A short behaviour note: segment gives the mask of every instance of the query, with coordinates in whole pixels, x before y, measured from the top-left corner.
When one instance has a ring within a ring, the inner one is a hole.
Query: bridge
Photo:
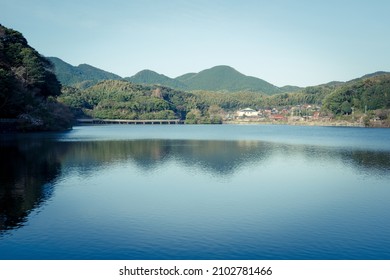
[[[161,124],[159,125],[166,124],[184,124],[184,121],[179,119],[170,119],[150,120],[134,120],[114,119],[77,119],[78,124],[137,124]]]

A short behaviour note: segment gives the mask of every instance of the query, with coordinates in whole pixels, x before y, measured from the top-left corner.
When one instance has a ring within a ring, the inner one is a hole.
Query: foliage
[[[246,91],[230,93],[231,92],[199,91],[187,92],[159,86],[138,85],[123,81],[104,81],[84,90],[67,87],[63,87],[63,94],[59,97],[60,101],[72,107],[82,110],[88,115],[98,118],[155,119],[168,119],[179,118],[185,120],[187,124],[210,123],[221,123],[223,116],[242,108],[250,107],[254,109],[297,106],[303,104],[311,104],[320,106],[324,103],[324,110],[323,115],[336,115],[351,114],[352,108],[366,99],[369,105],[376,104],[374,108],[388,108],[389,100],[383,97],[389,95],[388,85],[390,76],[377,77],[370,77],[371,82],[367,82],[364,78],[346,83],[333,83],[305,88],[295,93],[282,93],[269,96],[259,93]],[[349,88],[360,89],[362,84],[366,86],[351,97]]]
[[[287,86],[279,88],[260,79],[243,75],[229,66],[218,66],[196,73],[188,73],[173,79],[149,70],[144,70],[125,80],[144,85],[144,90],[150,93],[150,87],[165,88],[166,96],[162,98],[173,106],[169,108],[178,118],[185,119],[188,112],[193,109],[198,109],[201,113],[203,122],[208,122],[207,111],[209,107],[215,105],[228,113],[248,106],[255,109],[264,108],[287,107],[308,104],[323,105],[323,114],[328,116],[350,114],[354,111],[373,110],[380,108],[388,108],[390,104],[388,94],[389,73],[383,72],[378,72],[364,76],[346,83],[340,82],[331,82],[327,84],[302,88],[291,86]],[[97,105],[96,98],[87,91],[87,99],[76,95],[71,97],[67,96],[62,98],[70,106],[87,109],[96,116],[109,116],[139,118],[141,115],[168,108],[156,108],[153,103],[149,108],[145,108],[145,100],[132,98],[130,103],[119,105],[114,103],[129,101],[128,96],[121,100],[117,100],[113,103]],[[89,66],[102,74],[87,76],[80,69],[88,66],[85,65],[74,67],[56,58],[50,58],[62,67],[60,73],[67,73],[79,82],[73,86],[80,89],[86,89],[98,83],[98,79],[120,79],[120,76],[104,76],[109,73]],[[179,89],[175,91],[166,89],[169,87]],[[95,87],[92,91],[96,91]]]
[[[72,112],[79,117],[88,117],[118,119],[172,119],[179,118],[191,124],[206,123],[221,123],[224,115],[246,107],[257,109],[263,108],[286,107],[308,104],[322,105],[322,115],[341,117],[345,115],[359,116],[369,126],[374,120],[385,126],[389,125],[390,93],[390,74],[385,72],[377,72],[345,83],[335,82],[317,86],[302,88],[291,86],[279,88],[260,79],[243,75],[231,67],[225,66],[218,66],[196,73],[189,73],[173,79],[149,70],[144,70],[125,80],[116,75],[85,64],[75,67],[57,58],[44,58],[37,51],[30,47],[20,32],[0,26],[0,118],[18,118],[21,130],[42,130],[63,129],[71,126]],[[63,84],[62,88],[57,76]]]
[[[204,70],[198,73],[189,73],[181,76],[174,79],[150,70],[143,70],[132,76],[123,79],[133,83],[147,85],[155,85],[177,89],[190,91],[197,90],[218,91],[223,90],[227,92],[245,91],[254,92],[261,92],[268,95],[290,91],[296,91],[300,88],[291,86],[281,89],[261,79],[244,75],[229,66],[217,66],[210,69]],[[84,64],[75,67],[65,62],[58,58],[50,57],[49,59],[55,66],[56,74],[63,85],[77,87],[83,89],[96,84],[100,81],[105,80],[121,80],[121,77],[94,67]]]
[[[61,94],[61,86],[52,70],[52,64],[35,50],[28,45],[27,41],[22,34],[16,31],[0,25],[0,118],[4,118],[19,119],[20,129],[25,130],[47,130],[68,128],[71,126],[72,118],[69,110],[53,98]]]
[[[166,87],[137,85],[124,81],[112,81],[103,81],[85,90],[80,90],[69,87],[64,87],[63,93],[59,98],[60,101],[69,106],[75,108],[83,109],[85,113],[93,117],[100,118],[129,119],[172,119],[179,118],[184,119],[188,111],[192,108],[201,107],[198,98],[192,94],[171,89]]]
[[[149,70],[143,70],[131,77],[125,78],[128,81],[133,83],[149,85],[160,85],[168,87],[182,89],[186,89],[187,87],[185,84],[175,79],[170,78],[164,75],[156,73],[156,72]]]
[[[175,79],[185,84],[189,90],[198,90],[217,91],[224,90],[230,92],[244,91],[261,92],[265,94],[273,94],[283,92],[279,88],[261,79],[244,75],[243,74],[228,66],[218,66],[204,70],[195,74],[192,73],[183,75]]]
[[[390,108],[390,74],[383,74],[385,75],[373,76],[369,78],[352,81],[338,88],[324,98],[324,109],[332,112],[337,115],[348,114],[352,112],[352,108],[356,111],[361,112],[369,110],[383,109]]]
[[[76,67],[69,64],[56,57],[49,57],[47,58],[54,66],[54,70],[57,77],[62,85],[69,86],[77,87],[83,89],[88,87],[94,85],[100,81],[105,80],[121,80],[121,77],[112,73],[96,68],[87,64],[82,64]]]

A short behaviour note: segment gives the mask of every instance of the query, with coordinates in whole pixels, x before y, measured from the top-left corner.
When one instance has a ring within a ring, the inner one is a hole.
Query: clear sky
[[[344,81],[380,70],[390,71],[390,0],[328,0],[324,1],[314,0],[195,0],[191,1],[177,0],[63,0],[0,0],[0,24],[23,33],[30,45],[46,56],[56,56],[73,65],[86,63],[124,77],[133,75],[140,70],[150,69],[173,78],[189,72],[197,72],[218,65],[229,65],[244,74],[261,78],[278,86],[290,84],[301,86],[315,85],[335,80]]]

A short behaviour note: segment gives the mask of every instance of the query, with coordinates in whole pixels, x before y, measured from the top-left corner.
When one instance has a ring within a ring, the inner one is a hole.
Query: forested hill
[[[87,64],[81,64],[78,66],[74,66],[56,57],[47,57],[47,59],[53,63],[56,75],[62,85],[69,86],[75,86],[79,88],[86,88],[95,84],[103,80],[121,80],[122,78],[117,75],[100,69]]]
[[[352,80],[337,87],[332,92],[325,96],[322,102],[324,110],[328,110],[337,115],[346,114],[351,114],[353,110],[362,112],[367,110],[370,111],[380,109],[390,109],[390,73],[382,72],[377,72],[375,73],[366,75],[361,78]]]
[[[69,128],[71,125],[72,117],[67,107],[57,102],[54,97],[61,95],[61,86],[53,71],[51,62],[39,54],[36,50],[29,46],[27,41],[20,32],[5,27],[0,24],[0,119],[6,119],[16,121],[14,126],[21,130],[48,130]]]
[[[377,72],[346,82],[332,82],[321,85],[303,88],[291,86],[279,88],[260,79],[244,75],[229,66],[218,66],[196,73],[189,73],[173,79],[149,70],[142,71],[129,78],[130,82],[116,75],[85,64],[75,67],[57,58],[46,59],[30,46],[21,33],[0,25],[0,130],[3,130],[3,124],[11,122],[17,126],[19,130],[50,130],[70,128],[73,116],[70,110],[79,117],[86,117],[118,119],[181,119],[189,123],[221,123],[226,116],[232,116],[237,110],[248,107],[258,110],[266,108],[277,108],[288,113],[291,107],[312,104],[321,109],[321,114],[325,117],[334,118],[351,116],[356,119],[365,117],[369,120],[390,120],[390,72]],[[55,74],[53,64],[56,64],[57,74],[62,80],[62,87]]]
[[[261,79],[244,75],[233,68],[229,66],[216,66],[194,74],[186,74],[175,79],[183,83],[191,90],[225,91],[233,92],[244,91],[260,92],[266,94],[273,94],[280,93],[283,91],[275,86]]]
[[[63,94],[58,97],[61,102],[89,116],[96,118],[121,119],[174,119],[179,118],[184,120],[188,123],[220,123],[228,114],[234,114],[237,110],[248,107],[255,109],[276,108],[289,110],[291,107],[311,104],[322,107],[321,113],[325,116],[334,117],[351,115],[353,109],[356,117],[366,115],[370,118],[372,112],[372,118],[379,117],[386,120],[390,106],[390,74],[379,74],[364,78],[360,78],[344,83],[332,83],[306,88],[296,93],[285,93],[270,95],[266,95],[248,91],[231,93],[211,91],[199,91],[189,92],[172,89],[168,87],[143,85],[135,84],[125,81],[104,81],[84,90],[67,87],[63,88]]]
[[[142,85],[124,81],[106,80],[84,90],[68,87],[63,87],[63,94],[58,98],[61,102],[90,117],[108,119],[140,119],[144,120],[151,119],[181,119],[194,122],[198,121],[204,123],[220,123],[222,119],[210,119],[208,112],[209,106],[202,101],[197,95],[187,92],[175,90],[167,87]],[[192,117],[189,113],[193,111]]]
[[[130,77],[124,79],[133,83],[148,85],[161,85],[173,88],[180,89],[188,89],[187,85],[186,85],[175,79],[170,78],[162,74],[160,74],[150,70],[143,70],[131,77]]]
[[[219,91],[233,92],[244,91],[258,92],[266,94],[274,94],[283,92],[285,91],[261,79],[244,75],[233,68],[228,66],[216,66],[212,68],[204,70],[198,73],[188,73],[173,79],[150,70],[144,70],[131,77],[125,79],[131,82],[140,84],[151,85],[160,85],[178,89],[192,91],[196,90]],[[288,90],[295,91],[299,88],[293,87],[289,87]]]
[[[280,88],[259,78],[244,75],[233,68],[229,66],[217,66],[204,70],[197,73],[188,73],[175,78],[171,78],[165,75],[149,70],[143,70],[130,77],[123,79],[137,84],[150,85],[156,85],[168,87],[180,90],[192,91],[197,90],[219,91],[232,92],[246,91],[262,93],[268,95],[277,94],[277,93],[298,91],[300,87],[289,86]],[[120,76],[111,73],[86,64],[82,64],[78,66],[73,66],[56,57],[47,57],[55,66],[55,72],[62,85],[75,87],[83,89],[96,84],[100,81],[107,80],[122,80]]]

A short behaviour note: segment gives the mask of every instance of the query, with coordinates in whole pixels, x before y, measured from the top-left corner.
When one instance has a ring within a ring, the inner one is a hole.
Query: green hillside
[[[123,119],[168,119],[185,118],[185,115],[188,110],[187,106],[191,98],[196,99],[192,94],[177,91],[170,88],[162,87],[146,86],[132,83],[125,81],[107,80],[102,81],[87,89],[81,90],[68,87],[63,89],[63,93],[59,98],[60,101],[76,109],[83,110],[86,115],[96,118]]]
[[[200,90],[233,92],[244,91],[259,92],[267,94],[274,94],[283,92],[285,91],[261,79],[244,75],[229,66],[217,66],[212,68],[204,70],[198,73],[188,73],[173,79],[161,74],[148,70],[144,70],[131,77],[125,79],[131,82],[148,85],[160,85],[183,90],[195,91]],[[290,87],[289,89],[296,91],[297,88]]]
[[[380,72],[370,74],[363,76],[363,78],[353,80],[340,86],[324,98],[323,103],[323,108],[337,115],[344,114],[350,114],[353,110],[362,112],[367,110],[388,109],[390,108],[390,73]]]
[[[290,93],[295,92],[297,92],[304,89],[302,87],[287,85],[279,88],[282,92]]]
[[[360,78],[345,83],[333,82],[317,86],[303,88],[296,92],[267,95],[251,91],[232,92],[212,91],[207,90],[187,92],[157,85],[152,86],[136,84],[125,81],[104,81],[84,90],[64,87],[63,94],[58,97],[60,101],[77,110],[81,111],[88,116],[97,118],[128,119],[170,119],[179,118],[184,120],[188,123],[220,123],[223,116],[243,108],[250,107],[254,109],[269,108],[290,108],[294,106],[305,104],[311,104],[322,107],[322,113],[331,116],[343,116],[350,113],[354,105],[355,113],[362,112],[366,109],[370,112],[379,109],[390,109],[390,74],[374,75],[369,78]],[[382,113],[383,117],[387,117],[387,112]]]
[[[228,66],[217,66],[212,68],[204,70],[198,73],[188,73],[173,79],[169,77],[150,70],[142,70],[133,76],[124,78],[126,80],[133,83],[147,85],[158,85],[177,89],[190,91],[197,90],[220,91],[233,92],[244,91],[259,92],[270,95],[285,92],[291,92],[299,90],[299,88],[291,86],[279,88],[261,79],[245,75]],[[62,85],[75,87],[83,89],[94,85],[103,80],[122,80],[120,76],[116,75],[86,64],[82,64],[78,66],[74,66],[55,57],[47,57],[55,65],[55,72]]]
[[[193,76],[197,74],[198,73],[189,73],[182,75],[175,78],[175,80],[177,80],[183,83],[184,83],[189,79],[193,77]]]
[[[52,130],[69,128],[74,117],[69,108],[79,117],[87,117],[117,119],[174,119],[179,118],[189,123],[221,123],[223,117],[243,108],[250,107],[254,109],[275,108],[286,110],[295,106],[314,104],[316,108],[321,108],[322,116],[338,119],[364,119],[365,125],[374,125],[378,120],[384,125],[390,125],[390,72],[377,72],[346,82],[335,82],[303,88],[288,86],[279,88],[260,79],[244,75],[229,66],[218,66],[196,73],[189,73],[173,79],[149,70],[144,70],[131,77],[127,81],[116,75],[85,64],[75,67],[57,58],[45,58],[30,46],[20,32],[0,26],[0,117],[3,123],[12,123],[20,130]],[[54,72],[54,65],[62,83],[62,87]]]
[[[149,70],[143,70],[134,75],[135,76],[125,78],[125,80],[132,82],[132,83],[148,85],[160,85],[178,89],[186,89],[187,87],[185,84],[175,79],[170,78],[164,75],[156,73],[156,72]]]
[[[39,54],[36,50],[29,46],[27,40],[19,32],[0,25],[0,119],[12,119],[15,121],[13,129],[24,130],[50,130],[65,129],[71,127],[72,116],[68,108],[61,104],[55,101],[55,97],[61,94],[61,86],[53,71],[53,66],[50,61]]]
[[[378,71],[373,73],[367,74],[365,75],[360,78],[360,79],[369,78],[377,76],[381,76],[383,75],[390,74],[390,72],[380,71]]]
[[[105,80],[118,80],[123,79],[119,76],[114,74],[100,69],[87,64],[81,64],[78,66],[73,66],[56,57],[47,57],[47,59],[53,63],[56,75],[62,85],[69,86],[75,86],[81,88],[85,88],[93,85],[100,81]]]
[[[189,90],[227,91],[232,92],[245,91],[261,92],[267,94],[274,94],[283,92],[279,88],[261,79],[244,75],[233,68],[228,66],[216,66],[212,68],[204,70],[196,74],[188,74],[178,77],[179,80],[187,85]]]

